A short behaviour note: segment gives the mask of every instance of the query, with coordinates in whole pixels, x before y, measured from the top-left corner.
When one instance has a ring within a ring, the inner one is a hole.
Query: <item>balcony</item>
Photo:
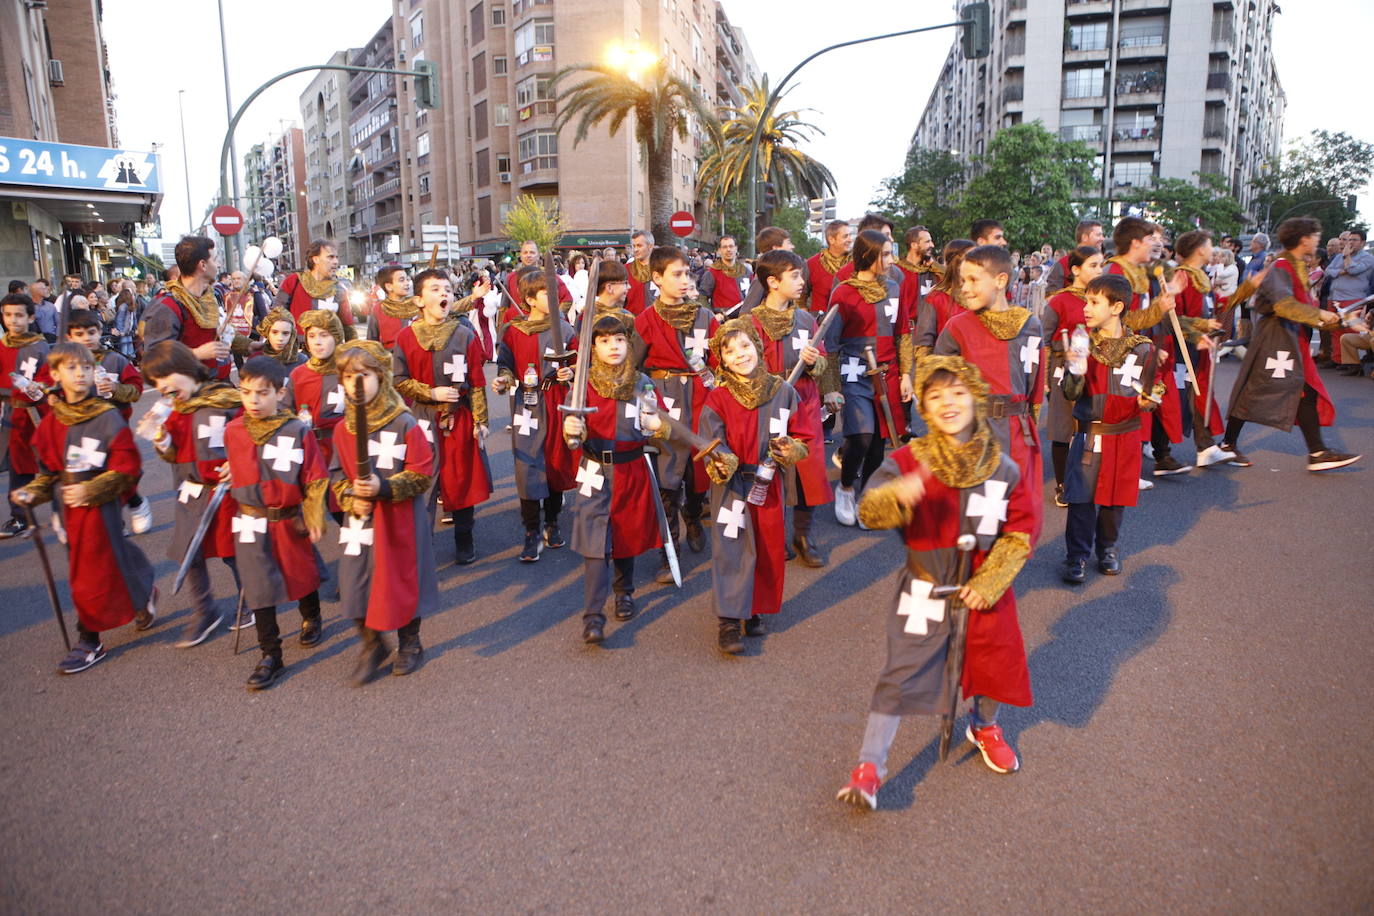
[[[1060,127],[1060,140],[1067,142],[1082,142],[1090,144],[1101,144],[1103,136],[1103,125],[1099,124],[1091,125],[1068,125]]]
[[[1135,12],[1153,10],[1168,10],[1171,5],[1170,0],[1124,0],[1122,7],[1122,12]]]
[[[1118,42],[1119,58],[1124,60],[1165,56],[1167,45],[1167,37],[1161,32],[1142,34],[1124,34]]]
[[[376,233],[398,230],[401,225],[401,211],[398,209],[389,213],[378,215],[370,227],[371,232]]]
[[[1206,87],[1208,91],[1221,91],[1226,92],[1230,90],[1232,85],[1231,73],[1227,72],[1216,72],[1208,74],[1207,83]]]
[[[1158,147],[1158,143],[1161,132],[1159,125],[1147,127],[1118,127],[1113,132],[1114,142],[1113,146],[1114,152],[1126,153],[1133,152],[1154,152]]]
[[[521,189],[548,186],[556,186],[558,182],[558,155],[537,156],[536,158],[518,164],[515,179],[516,186]]]
[[[400,190],[400,180],[398,176],[375,186],[371,195],[372,199],[384,199],[393,196],[399,196]]]
[[[1067,0],[1066,7],[1066,15],[1070,17],[1091,15],[1110,14],[1112,10],[1112,0]]]
[[[1024,97],[1024,85],[1020,84],[1015,84],[1004,87],[1001,96],[1003,104],[1012,103],[1020,103]]]
[[[1128,95],[1162,95],[1164,88],[1164,70],[1147,70],[1142,71],[1118,74],[1116,85],[1117,96]],[[1137,104],[1134,99],[1130,104]]]

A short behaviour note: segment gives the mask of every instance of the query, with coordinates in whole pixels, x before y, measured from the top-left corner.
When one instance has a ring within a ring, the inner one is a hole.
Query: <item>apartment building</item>
[[[716,31],[715,58],[716,64],[715,103],[721,109],[742,107],[745,101],[744,90],[761,80],[761,73],[742,30],[732,25],[721,2],[715,2],[715,27]]]
[[[981,60],[964,60],[955,41],[912,138],[913,146],[950,150],[965,156],[980,156],[1000,128],[1038,120],[1065,139],[1082,141],[1098,152],[1097,187],[1084,191],[1107,199],[1117,209],[1156,176],[1194,180],[1197,172],[1225,177],[1233,195],[1250,211],[1255,181],[1268,161],[1280,152],[1285,103],[1272,52],[1271,27],[1280,10],[1275,0],[992,0],[993,39],[991,56]]]
[[[352,265],[361,262],[361,252],[350,238],[350,178],[347,170],[352,150],[349,140],[351,109],[348,87],[353,75],[341,70],[320,70],[299,97],[307,177],[306,184],[307,218],[305,222],[307,242],[311,239],[333,239],[338,246],[341,264]],[[332,65],[349,64],[360,49],[337,51],[328,62]]]
[[[365,274],[372,274],[392,253],[399,252],[403,213],[397,77],[389,74],[357,73],[349,78],[347,93],[351,114],[349,119],[347,176],[350,192],[348,231],[361,255],[360,262]],[[396,69],[395,24],[389,18],[368,43],[354,54],[351,63],[358,66]],[[418,157],[429,158],[428,149],[411,151]]]
[[[258,244],[267,236],[276,236],[283,241],[283,252],[276,262],[277,270],[283,273],[304,268],[304,251],[310,240],[304,131],[293,125],[265,143],[255,145],[244,157],[244,176],[246,203],[244,231],[250,244]]]

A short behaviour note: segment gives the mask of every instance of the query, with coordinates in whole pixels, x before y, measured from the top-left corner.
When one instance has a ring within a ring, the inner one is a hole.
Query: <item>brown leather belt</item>
[[[659,379],[681,377],[694,377],[698,374],[690,370],[682,370],[656,368],[647,370],[650,378]]]
[[[1012,400],[1010,395],[989,395],[988,400],[988,418],[997,419],[1015,416],[1025,416],[1029,414],[1029,402]]]
[[[1082,464],[1089,464],[1094,451],[1092,437],[1111,435],[1117,435],[1139,430],[1141,426],[1141,418],[1137,416],[1120,422],[1110,424],[1099,421],[1085,421],[1075,418],[1076,430],[1090,437],[1084,446]]]
[[[238,506],[239,512],[243,515],[255,518],[264,518],[271,522],[277,522],[291,519],[299,516],[303,513],[301,505],[278,508],[260,507],[240,503]]]

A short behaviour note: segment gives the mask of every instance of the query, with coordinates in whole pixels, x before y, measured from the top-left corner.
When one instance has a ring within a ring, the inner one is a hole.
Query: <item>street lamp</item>
[[[627,45],[620,42],[613,42],[606,50],[606,65],[623,74],[629,79],[637,82],[641,73],[655,66],[659,60],[659,56],[635,44]],[[629,205],[628,233],[633,234],[637,215],[634,196],[634,179],[638,164],[637,159],[638,141],[634,132],[637,128],[632,123],[628,189]]]

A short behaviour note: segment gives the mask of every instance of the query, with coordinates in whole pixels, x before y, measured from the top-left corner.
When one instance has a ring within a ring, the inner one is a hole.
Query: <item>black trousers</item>
[[[253,609],[260,650],[264,656],[273,656],[281,660],[281,639],[275,606]],[[321,615],[319,592],[315,591],[303,597],[299,602],[299,608],[303,620],[319,619]]]
[[[563,502],[563,492],[555,491],[542,500],[534,499],[520,499],[520,505],[521,517],[526,531],[537,531],[540,526],[540,512],[542,504],[544,525],[557,525]]]
[[[1298,407],[1296,420],[1305,440],[1309,453],[1315,453],[1325,450],[1317,408],[1317,394],[1310,385],[1305,385]],[[1246,421],[1232,417],[1228,417],[1224,438],[1225,444],[1233,446],[1238,445],[1237,438]]]
[[[706,493],[696,493],[691,484],[690,475],[687,475],[682,484],[675,490],[660,489],[660,496],[665,512],[665,520],[675,543],[679,543],[679,534],[678,517],[680,512],[683,518],[689,522],[700,520],[704,514]]]
[[[584,558],[584,619],[600,617],[604,620],[604,606],[612,588],[616,595],[633,595],[634,557],[608,558]]]
[[[884,456],[885,438],[875,434],[856,434],[846,436],[842,454],[841,485],[852,489],[856,481],[864,485],[874,472],[881,466]]]
[[[29,474],[22,474],[15,472],[12,468],[9,472],[9,493],[11,494],[29,484],[34,480],[35,475]],[[24,520],[26,516],[22,514],[16,505],[10,502],[11,518]]]
[[[1105,550],[1116,546],[1124,514],[1124,506],[1099,506],[1094,503],[1071,503],[1068,508],[1065,533],[1066,553],[1069,560],[1087,559],[1095,551],[1099,559]]]

